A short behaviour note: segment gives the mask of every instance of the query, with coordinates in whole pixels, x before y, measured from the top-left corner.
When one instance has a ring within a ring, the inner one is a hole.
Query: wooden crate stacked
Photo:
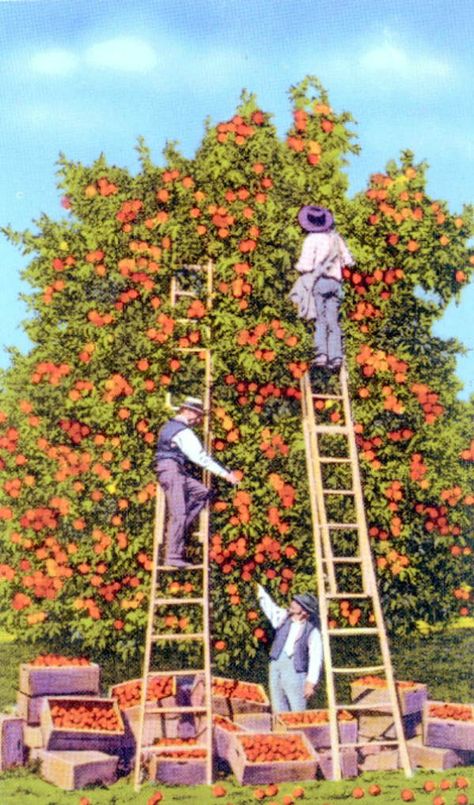
[[[116,780],[120,752],[125,731],[123,721],[115,701],[99,697],[100,667],[82,658],[73,659],[52,655],[47,655],[20,666],[17,700],[17,710],[23,721],[25,744],[30,759],[37,758],[41,761],[41,775],[48,781],[66,790],[71,790],[91,784],[110,784]]]
[[[360,741],[390,741],[396,739],[393,715],[389,709],[384,710],[383,706],[388,700],[388,690],[385,678],[374,676],[366,676],[351,682],[351,698],[354,703],[373,706],[373,710],[362,711],[358,717]],[[405,738],[409,739],[421,734],[423,709],[428,695],[426,685],[410,681],[396,681],[397,693]],[[358,749],[358,765],[360,771],[394,770],[399,768],[399,757],[398,748],[369,744]]]
[[[327,710],[308,710],[300,712],[279,713],[275,717],[275,732],[303,732],[316,751],[319,769],[321,776],[327,779],[331,779],[333,774],[329,721],[329,715]],[[349,711],[340,711],[338,714],[339,740],[342,745],[356,743],[358,736],[358,721]],[[343,778],[356,777],[358,772],[358,761],[356,749],[350,747],[341,749],[341,769]]]
[[[152,745],[155,739],[165,736],[172,737],[178,737],[179,717],[170,713],[164,714],[151,712],[147,710],[176,705],[177,701],[176,697],[177,691],[176,679],[172,674],[157,672],[149,676],[147,686],[147,696],[144,722],[143,741],[144,746]],[[136,740],[138,735],[142,680],[140,678],[130,680],[111,686],[108,695],[116,700],[127,724]]]
[[[425,703],[423,715],[423,737],[408,742],[409,753],[412,763],[432,770],[444,770],[459,765],[470,765],[474,763],[474,704],[449,703],[429,700]]]

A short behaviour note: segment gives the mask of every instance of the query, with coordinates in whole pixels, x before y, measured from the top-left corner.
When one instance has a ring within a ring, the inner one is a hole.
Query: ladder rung
[[[349,458],[336,457],[324,456],[320,456],[318,460],[322,463],[351,463],[351,459]]]
[[[208,349],[204,347],[177,347],[173,350],[179,352],[203,352],[208,351]]]
[[[185,567],[177,567],[169,565],[159,565],[155,568],[158,570],[171,571],[184,571],[204,569],[204,565],[201,564],[197,565],[189,565]]]
[[[346,593],[348,594],[340,593],[325,593],[325,597],[329,599],[364,599],[372,597],[366,593]]]
[[[170,670],[156,669],[154,670],[150,670],[147,672],[147,676],[152,675],[159,674],[166,674],[176,676],[185,676],[195,674],[205,674],[205,669],[194,669],[174,670]]]
[[[330,489],[329,489],[323,489],[323,494],[330,495],[330,494],[339,495],[351,495],[351,496],[355,495],[355,491],[353,490]]]
[[[312,393],[313,400],[314,399],[327,399],[342,400],[344,396],[340,395],[322,394],[316,393]]]
[[[340,749],[349,748],[353,748],[371,746],[399,746],[400,741],[391,739],[390,740],[376,739],[378,740],[368,740],[360,742],[339,744]]]
[[[176,289],[174,293],[175,293],[175,296],[183,296],[197,298],[197,294],[191,291]]]
[[[315,432],[324,434],[324,433],[333,435],[334,434],[343,434],[347,435],[351,430],[346,426],[341,426],[319,425],[315,425]]]
[[[199,640],[204,639],[205,636],[204,633],[168,633],[160,634],[156,633],[152,635],[152,641],[165,640]]]
[[[159,606],[179,604],[204,604],[204,598],[177,598],[170,597],[168,598],[155,598],[155,605]]]
[[[349,668],[349,667],[343,668],[345,667],[337,668],[333,667],[332,672],[336,674],[369,674],[378,673],[386,670],[384,665],[373,665],[375,666],[353,667]]]
[[[358,529],[360,524],[356,523],[337,523],[329,522],[325,524],[329,528],[336,529],[334,530],[353,529]],[[318,526],[321,527],[323,526]]]
[[[340,710],[357,711],[375,711],[373,712],[382,711],[387,711],[388,709],[393,712],[393,707],[391,703],[386,702],[379,704],[342,704],[336,705],[336,709]]]
[[[207,712],[207,708],[203,706],[197,707],[191,706],[183,706],[156,708],[158,707],[150,708],[146,708],[145,713],[148,714],[150,713],[155,714],[178,713],[203,713]]]
[[[367,634],[378,634],[379,630],[375,627],[350,627],[346,628],[338,628],[328,629],[329,634],[341,635],[348,636]]]
[[[336,563],[362,563],[362,557],[332,557],[330,560],[325,558],[321,559],[325,563],[331,562]]]

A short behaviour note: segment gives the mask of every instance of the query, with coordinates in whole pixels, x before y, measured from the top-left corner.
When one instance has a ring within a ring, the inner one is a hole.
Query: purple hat
[[[334,218],[329,210],[320,206],[306,205],[301,208],[298,214],[298,220],[303,229],[309,232],[324,232],[329,230],[334,223]]]

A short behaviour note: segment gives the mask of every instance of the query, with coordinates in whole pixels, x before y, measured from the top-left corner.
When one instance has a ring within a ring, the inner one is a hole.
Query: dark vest
[[[309,639],[311,634],[315,627],[311,621],[306,620],[304,628],[301,635],[295,643],[293,659],[296,672],[307,672],[309,665]],[[276,629],[275,636],[270,651],[270,659],[274,660],[278,659],[282,652],[289,633],[292,621],[289,616],[281,626]]]
[[[185,465],[186,457],[178,447],[172,444],[172,440],[176,434],[189,426],[185,423],[175,419],[170,419],[161,429],[159,432],[156,452],[155,457],[155,463],[158,470],[159,468],[159,463],[164,460],[170,459],[176,462],[181,466]]]

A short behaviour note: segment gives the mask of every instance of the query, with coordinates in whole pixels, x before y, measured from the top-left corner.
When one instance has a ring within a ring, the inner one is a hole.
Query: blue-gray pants
[[[175,461],[167,459],[159,462],[157,469],[159,482],[165,493],[168,515],[166,560],[184,559],[186,532],[211,495],[211,491],[203,484],[186,474],[183,468]]]
[[[307,676],[306,672],[296,672],[294,664],[294,659],[289,657],[283,650],[278,659],[270,661],[269,672],[269,682],[271,703],[273,712],[297,711],[303,711],[306,707],[306,700],[304,694],[304,687]]]
[[[342,360],[342,339],[339,321],[339,310],[342,297],[341,283],[332,278],[322,276],[317,279],[313,287],[313,292],[316,310],[316,328],[314,340],[317,358],[325,356],[329,362],[336,360]]]

